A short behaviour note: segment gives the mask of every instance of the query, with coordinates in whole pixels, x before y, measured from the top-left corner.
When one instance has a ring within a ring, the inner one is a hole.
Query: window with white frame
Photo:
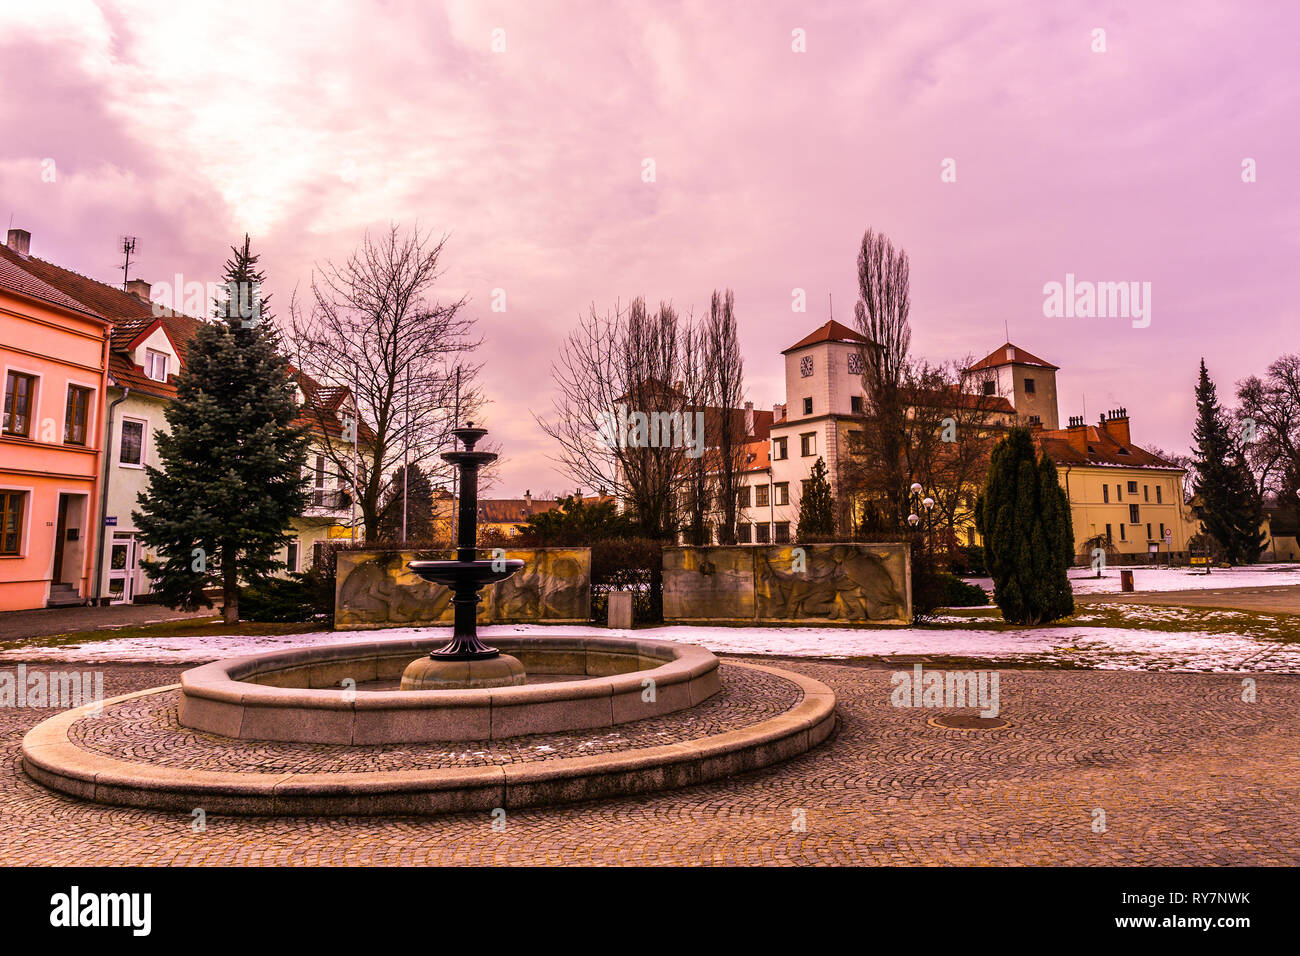
[[[161,382],[167,381],[169,356],[165,353],[151,349],[146,349],[145,364],[145,373],[148,378]]]
[[[122,423],[119,452],[119,462],[123,465],[137,467],[143,467],[144,459],[145,421],[133,419],[124,419]]]

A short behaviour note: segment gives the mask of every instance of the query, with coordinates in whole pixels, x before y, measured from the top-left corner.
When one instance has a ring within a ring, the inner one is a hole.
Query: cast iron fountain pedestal
[[[525,563],[519,559],[476,560],[477,508],[477,486],[479,466],[497,459],[494,453],[474,450],[474,446],[487,432],[468,422],[465,427],[454,429],[453,433],[465,446],[465,450],[446,452],[440,457],[460,469],[460,499],[458,512],[457,561],[412,561],[407,566],[422,579],[449,587],[453,591],[454,625],[452,639],[448,644],[411,663],[402,674],[401,690],[461,689],[524,685],[526,674],[519,660],[481,642],[476,634],[477,612],[482,587],[506,579],[521,569]]]

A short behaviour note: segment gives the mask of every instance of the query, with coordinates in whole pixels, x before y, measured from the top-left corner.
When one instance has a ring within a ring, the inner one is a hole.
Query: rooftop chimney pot
[[[9,249],[25,257],[29,256],[31,235],[29,231],[21,229],[12,228],[8,230],[6,244]]]

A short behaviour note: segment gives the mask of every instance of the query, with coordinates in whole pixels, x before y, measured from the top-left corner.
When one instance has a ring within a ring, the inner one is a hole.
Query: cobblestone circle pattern
[[[178,723],[179,691],[170,691],[107,706],[100,717],[84,717],[72,726],[68,739],[83,749],[127,761],[170,767],[213,771],[270,773],[373,772],[494,766],[618,752],[684,742],[751,726],[794,708],[805,696],[797,684],[778,676],[724,664],[721,668],[722,691],[695,707],[664,716],[603,728],[559,734],[538,734],[493,741],[355,746],[237,740],[194,731]]]
[[[192,815],[95,805],[47,791],[22,773],[19,757],[22,734],[54,711],[0,709],[3,742],[0,864],[363,865],[436,864],[636,864],[1295,865],[1300,862],[1300,676],[1255,674],[1257,703],[1242,701],[1242,675],[1003,669],[1000,674],[1002,713],[1012,724],[1003,730],[961,731],[930,726],[935,710],[893,708],[889,702],[891,669],[837,663],[757,660],[807,674],[830,685],[838,696],[839,727],[827,743],[780,766],[695,787],[583,804],[512,811],[502,832],[486,812],[426,818],[267,818],[207,816],[205,831],[194,832]],[[105,692],[113,696],[175,682],[182,667],[107,665]],[[1105,812],[1105,831],[1094,830],[1097,809]]]

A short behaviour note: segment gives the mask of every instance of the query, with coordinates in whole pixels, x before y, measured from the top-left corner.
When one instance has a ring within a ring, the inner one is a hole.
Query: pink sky
[[[250,231],[281,315],[316,260],[345,257],[365,230],[396,222],[449,232],[445,295],[469,294],[482,336],[489,426],[507,456],[495,496],[568,489],[530,412],[550,409],[549,361],[580,310],[638,294],[704,310],[712,288],[734,288],[750,398],[761,408],[784,400],[780,351],[825,321],[828,293],[840,321],[852,321],[857,246],[866,227],[883,231],[911,254],[913,350],[933,359],[985,354],[1004,342],[1004,321],[1016,344],[1059,365],[1060,417],[1126,405],[1137,441],[1183,451],[1189,442],[1196,363],[1203,354],[1222,392],[1297,343],[1296,265],[1300,258],[1300,74],[1293,62],[1300,12],[1293,3],[1055,3],[459,2],[47,2],[0,6],[0,215],[33,233],[32,253],[107,282],[120,282],[119,234],[139,236],[137,278],[215,280],[230,243]],[[1125,319],[1044,319],[1042,286],[1070,272],[1082,279],[1152,283],[1153,322],[1141,330]],[[794,288],[807,290],[808,313],[790,311]],[[506,289],[507,312],[490,312],[493,288]],[[1243,159],[1256,160],[1258,182],[1242,183]],[[940,182],[944,159],[956,160],[957,182]],[[655,160],[657,182],[642,182],[643,159]],[[1106,52],[1092,53],[1094,28],[1105,29]],[[806,31],[806,53],[791,50],[794,30]],[[504,30],[505,52],[492,52],[493,30]]]

